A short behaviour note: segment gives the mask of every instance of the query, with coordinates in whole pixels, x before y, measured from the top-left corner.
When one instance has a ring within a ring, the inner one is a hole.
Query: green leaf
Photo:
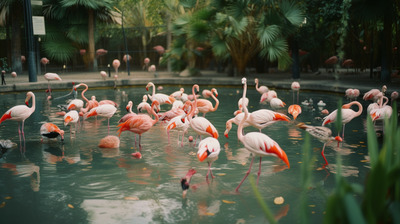
[[[371,117],[368,114],[367,117],[367,133],[368,149],[371,165],[372,168],[375,167],[378,161],[379,157],[378,150],[378,145],[375,130]]]
[[[257,187],[253,176],[250,175],[249,178],[251,186],[253,190],[253,192],[256,198],[264,213],[269,223],[273,224],[277,224],[277,222],[274,217],[271,211],[268,206],[263,199],[262,196]]]
[[[362,224],[366,223],[360,208],[354,197],[349,193],[347,193],[344,197],[344,205],[346,210],[347,216],[348,220],[349,218],[349,223],[356,224]]]

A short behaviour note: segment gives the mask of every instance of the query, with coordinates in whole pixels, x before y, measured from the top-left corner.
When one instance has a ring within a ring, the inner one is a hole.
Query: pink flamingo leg
[[[24,129],[24,121],[22,121],[22,126],[21,132],[22,134],[23,140],[25,143]]]
[[[323,157],[325,161],[325,163],[323,167],[327,166],[328,164],[328,162],[324,154],[324,150],[326,145],[326,142],[323,146],[321,153],[321,154]]]
[[[184,135],[185,133],[183,131],[181,142],[181,147],[183,147],[183,143]],[[178,134],[178,136],[179,136],[179,135]],[[179,141],[179,138],[178,139]]]
[[[108,134],[109,136],[110,127],[109,123],[110,119],[109,117],[108,120]]]
[[[249,174],[251,170],[252,165],[254,161],[254,158],[256,157],[253,156],[249,169],[246,173],[244,177],[235,190],[237,193],[241,185],[247,177]]]
[[[261,166],[262,158],[260,155],[259,168],[257,180],[257,185],[258,185],[261,172]]]
[[[211,177],[214,178],[215,178],[215,177],[212,172],[211,167],[212,162],[208,162],[209,168],[208,166],[208,171],[206,175],[206,179],[208,179],[209,174],[211,173]]]
[[[18,129],[19,139],[21,143],[21,133],[20,126],[20,122],[18,122]]]

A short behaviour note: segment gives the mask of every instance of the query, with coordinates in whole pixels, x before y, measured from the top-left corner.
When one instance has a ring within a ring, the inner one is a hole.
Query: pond
[[[217,87],[220,104],[217,111],[208,113],[206,117],[218,130],[221,149],[219,157],[211,166],[215,177],[206,182],[207,162],[200,163],[196,156],[197,148],[186,137],[196,135],[191,129],[185,136],[183,148],[178,141],[176,132],[171,131],[171,143],[167,142],[166,123],[159,122],[142,136],[141,160],[130,155],[139,150],[132,132],[122,132],[118,149],[103,149],[98,147],[100,139],[107,135],[107,118],[91,117],[81,123],[76,136],[70,136],[69,127],[64,127],[63,117],[56,114],[66,102],[62,99],[47,101],[45,92],[36,92],[36,111],[25,121],[25,146],[18,141],[17,122],[7,120],[0,125],[0,139],[9,139],[17,144],[13,149],[1,151],[0,166],[0,217],[10,223],[212,223],[267,223],[266,218],[254,195],[249,177],[236,194],[235,189],[249,168],[252,156],[237,139],[237,126],[233,125],[228,139],[223,135],[226,121],[234,116],[233,112],[238,109],[237,103],[242,94],[241,86],[230,87],[216,86],[200,86],[200,91]],[[262,170],[258,188],[264,200],[281,223],[297,223],[300,217],[301,174],[302,148],[306,131],[296,128],[298,122],[314,125],[322,125],[321,109],[335,110],[339,100],[347,101],[343,95],[300,91],[299,101],[313,99],[311,106],[302,105],[302,112],[294,122],[277,122],[261,131],[277,142],[286,153],[290,163],[290,169],[280,160],[274,157],[263,157]],[[320,153],[323,144],[311,137],[314,162],[312,174],[313,186],[308,195],[308,210],[313,223],[321,223],[325,212],[325,196],[335,187],[336,157],[340,153],[342,160],[342,175],[351,183],[363,183],[369,169],[366,135],[366,111],[346,125],[344,142],[338,147],[335,142],[329,143],[324,153],[330,164],[323,169],[324,161]],[[118,89],[88,89],[86,96],[96,95],[97,100],[110,99],[118,103],[118,110],[110,120],[110,135],[117,135],[118,120],[126,113],[125,107],[130,99],[134,102],[134,113],[143,95],[149,93],[144,87],[122,87]],[[52,122],[65,131],[65,141],[41,141],[39,130],[43,122]],[[1,114],[14,105],[24,104],[25,93],[2,95],[0,100]],[[260,109],[271,109],[269,105],[259,103],[261,96],[250,83],[247,93],[250,112]],[[198,172],[192,177],[186,198],[182,197],[181,179],[192,167]],[[287,105],[280,112],[287,114],[287,108],[294,100],[292,90],[276,90],[278,95]],[[184,87],[186,93],[191,91],[191,86],[164,86],[160,92],[169,94]],[[256,180],[258,168],[257,158],[250,175]],[[62,96],[69,91],[53,91],[53,97]],[[317,103],[322,99],[326,104],[325,108],[318,108]],[[276,197],[283,197],[283,204],[274,204]],[[252,127],[246,127],[244,132],[259,131]],[[161,112],[168,110],[170,105],[161,105]],[[336,134],[334,124],[328,124],[332,131]]]

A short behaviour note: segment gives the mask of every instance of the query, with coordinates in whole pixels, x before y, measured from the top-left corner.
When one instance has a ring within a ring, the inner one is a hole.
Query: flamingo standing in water
[[[345,125],[350,122],[350,121],[356,117],[360,116],[363,110],[362,104],[357,101],[353,101],[349,103],[342,106],[341,111],[343,128],[342,132],[342,137],[344,140],[344,135]],[[327,116],[325,117],[323,121],[322,126],[326,126],[325,125],[336,121],[337,115],[337,109],[336,109]],[[349,108],[353,105],[357,105],[358,107],[358,111],[355,111]]]
[[[188,119],[185,119],[186,114],[185,113],[183,114],[175,117],[171,119],[168,123],[166,127],[168,138],[168,142],[170,142],[170,136],[169,134],[170,130],[177,130],[178,132],[178,143],[179,141],[179,132],[182,132],[181,147],[183,147],[183,141],[185,133],[187,133],[187,131],[190,125]]]
[[[249,113],[248,117],[243,125],[243,127],[253,126],[253,127],[257,128],[261,132],[262,129],[279,121],[285,121],[289,122],[291,120],[286,115],[281,113],[266,109],[261,109],[254,111],[251,113]],[[228,138],[228,134],[232,127],[232,123],[239,125],[240,121],[244,118],[244,113],[239,113],[233,118],[229,119],[226,123],[226,129],[224,133],[225,137]]]
[[[118,123],[122,123],[126,121],[130,118],[137,115],[137,114],[132,111],[133,103],[132,101],[129,101],[126,107],[126,109],[128,113],[123,116],[118,122]]]
[[[392,107],[386,104],[389,102],[388,98],[381,93],[382,94],[378,94],[379,98],[378,103],[379,101],[379,107],[377,108],[372,109],[369,113],[373,121],[379,120],[383,120],[386,118],[390,118],[392,114]],[[383,103],[383,100],[385,100],[385,103]]]
[[[166,94],[158,93],[156,95],[155,90],[156,89],[154,83],[150,82],[146,85],[146,90],[149,91],[149,88],[152,87],[152,95],[148,95],[150,99],[152,102],[157,101],[159,102],[159,105],[168,104],[172,104],[175,100],[175,98],[167,95]]]
[[[45,76],[44,77],[48,82],[48,88],[49,96],[51,99],[51,94],[50,81],[55,80],[62,81],[62,80],[58,74],[54,73],[47,73],[43,75]]]
[[[79,110],[80,112],[85,113],[86,113],[93,108],[97,107],[99,104],[95,98],[95,96],[92,96],[90,102],[84,95],[85,93],[88,89],[88,85],[84,83],[80,83],[74,87],[74,89],[78,89],[80,86],[84,86],[85,88],[81,93],[81,95],[82,99],[86,101],[86,106],[85,108],[81,107]],[[76,102],[78,102],[77,100]],[[79,103],[80,105],[80,102]]]
[[[299,82],[295,81],[293,83],[292,81],[291,88],[293,92],[293,103],[294,103],[298,104],[299,102],[299,94],[300,86]],[[297,94],[297,101],[295,102],[294,98],[295,100],[295,91]]]
[[[300,123],[296,126],[306,131],[321,142],[324,143],[321,153],[325,161],[325,163],[324,167],[329,164],[324,154],[324,151],[326,146],[329,142],[334,141],[336,140],[338,143],[343,141],[341,137],[339,136],[334,137],[333,138],[331,129],[321,126],[317,126],[305,125],[304,123]]]
[[[259,88],[258,84],[259,86],[259,80],[258,78],[254,78],[256,79],[254,80],[256,85],[255,87],[256,89],[261,95],[268,92],[269,90],[267,86],[260,86]]]
[[[78,111],[74,110],[72,110],[70,111],[64,115],[63,119],[64,121],[64,126],[66,126],[70,125],[70,132],[72,138],[72,128],[71,124],[75,124],[75,134],[76,136],[77,128],[77,124],[79,120],[79,115]]]
[[[216,138],[220,137],[219,136],[218,131],[210,121],[203,117],[198,117],[192,118],[197,108],[196,106],[197,104],[197,97],[194,97],[194,104],[190,101],[186,101],[184,107],[185,108],[190,107],[190,110],[186,117],[188,118],[191,127],[200,137],[200,139],[202,135],[207,135]],[[198,93],[199,87],[196,83],[192,88],[193,95],[195,95],[195,89],[196,89]]]
[[[277,98],[272,98],[270,102],[270,104],[271,108],[275,110],[285,107],[286,105],[281,99]]]
[[[350,89],[346,89],[345,94],[346,97],[351,101],[356,100],[359,95],[360,95],[360,91],[358,89],[354,89],[348,88]]]
[[[285,162],[290,169],[290,165],[286,154],[276,142],[266,135],[262,133],[256,132],[250,132],[243,136],[243,127],[245,122],[249,115],[247,107],[243,104],[244,113],[244,117],[239,124],[237,132],[238,139],[242,142],[246,149],[250,151],[253,155],[252,161],[251,161],[249,169],[246,173],[244,177],[235,190],[237,193],[241,185],[250,173],[252,165],[254,161],[255,156],[260,156],[259,171],[258,170],[257,184],[258,184],[261,171],[261,162],[263,156],[274,156],[279,158]],[[243,99],[246,95],[247,87],[247,82],[246,78],[242,78],[242,84],[244,84]]]
[[[363,100],[371,100],[375,102],[379,99],[378,93],[379,94],[381,91],[383,94],[384,95],[387,89],[386,85],[383,85],[382,88],[382,90],[376,89],[372,89],[366,92],[363,97]]]
[[[217,110],[219,105],[219,100],[217,99],[218,95],[218,93],[216,89],[214,87],[211,91],[211,95],[210,96],[214,99],[216,103],[214,107],[213,107],[212,103],[208,100],[204,99],[198,99],[197,102],[196,106],[199,112],[203,113],[203,117],[205,117],[206,113],[211,112],[213,112]]]
[[[153,102],[149,111],[151,111],[151,115],[155,116],[155,117],[154,121],[149,115],[145,114],[139,114],[136,116],[134,116],[123,123],[120,124],[116,127],[120,127],[118,131],[119,132],[119,136],[121,135],[122,131],[130,131],[135,133],[139,135],[139,146],[141,149],[141,135],[146,132],[157,123],[159,119],[155,111],[154,112],[154,107],[158,106],[159,105],[158,101],[153,101]]]
[[[110,119],[115,113],[117,109],[116,107],[110,104],[102,104],[104,105],[99,105],[99,106],[92,109],[84,115],[84,119],[86,119],[92,116],[99,116],[106,117],[108,120],[108,136],[110,127],[109,124]]]
[[[140,113],[142,113],[143,110],[147,110],[147,108],[151,108],[150,104],[148,102],[147,104],[148,97],[147,95],[143,95],[143,99],[141,103],[139,103],[137,107],[137,111]],[[147,111],[147,113],[151,114],[151,111]]]
[[[296,104],[292,104],[294,105],[290,105],[288,109],[288,113],[292,115],[294,120],[296,120],[297,116],[302,113],[302,110],[300,106]]]
[[[21,140],[21,134],[24,141],[25,143],[24,128],[24,122],[27,118],[31,116],[31,115],[35,110],[35,96],[33,92],[29,91],[28,93],[27,91],[25,102],[26,106],[24,105],[18,105],[11,108],[4,113],[0,119],[0,125],[3,121],[8,120],[13,120],[18,122],[18,130],[20,142]],[[32,106],[28,107],[30,98],[31,100],[32,98]],[[20,129],[20,124],[22,121],[22,126]]]
[[[56,138],[59,136],[61,136],[61,141],[65,140],[64,139],[64,131],[62,130],[56,125],[52,123],[45,123],[41,126],[40,131],[40,133],[42,136],[50,139],[51,138]],[[42,140],[43,142],[43,139]]]
[[[220,144],[218,140],[214,138],[210,137],[208,137],[199,142],[197,156],[200,162],[206,161],[208,164],[208,171],[206,175],[206,180],[208,180],[208,177],[210,173],[212,178],[215,178],[211,170],[211,166],[213,162],[217,160],[220,152]]]

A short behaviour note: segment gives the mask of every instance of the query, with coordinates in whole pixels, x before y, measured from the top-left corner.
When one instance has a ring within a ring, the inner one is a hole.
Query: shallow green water
[[[142,136],[142,159],[132,158],[131,153],[139,150],[134,145],[133,133],[123,132],[121,136],[121,145],[119,149],[101,149],[97,147],[99,140],[107,135],[107,120],[103,118],[90,118],[83,123],[75,138],[70,138],[69,127],[63,127],[62,117],[55,114],[59,109],[56,105],[65,104],[65,100],[46,101],[44,92],[35,92],[37,107],[35,113],[25,121],[26,148],[19,143],[16,122],[6,121],[0,125],[0,139],[9,139],[18,144],[16,148],[3,152],[0,161],[0,218],[10,223],[203,223],[267,223],[266,218],[255,198],[248,178],[237,193],[233,192],[248,169],[251,159],[249,153],[237,139],[236,134],[237,126],[234,124],[228,140],[223,135],[226,120],[232,118],[242,91],[239,87],[226,88],[218,87],[220,106],[216,112],[208,113],[206,117],[214,124],[220,135],[219,140],[221,147],[219,158],[213,165],[213,172],[216,178],[207,183],[205,177],[208,164],[199,162],[196,156],[197,148],[186,139],[183,148],[178,144],[176,131],[172,133],[171,144],[168,144],[164,123],[159,123]],[[286,169],[284,163],[276,158],[268,157],[263,158],[260,182],[258,186],[262,196],[281,223],[299,223],[300,213],[301,175],[302,145],[305,132],[295,127],[295,123],[279,122],[261,131],[276,141],[287,154],[291,165],[291,169]],[[324,161],[320,153],[322,144],[315,139],[311,139],[315,163],[313,170],[313,186],[308,195],[309,212],[313,223],[320,223],[324,215],[325,200],[321,192],[328,195],[334,186],[336,168],[335,158],[338,153],[342,156],[342,171],[347,180],[354,183],[363,183],[369,168],[369,163],[365,162],[367,154],[365,122],[365,111],[361,116],[346,125],[345,141],[338,149],[333,142],[326,148],[325,154],[330,164],[326,169],[322,169]],[[110,119],[111,134],[116,135],[118,120],[126,113],[125,106],[129,100],[133,100],[136,113],[136,105],[141,102],[143,94],[149,93],[144,88],[130,88],[94,90],[89,89],[86,96],[97,95],[97,100],[110,99],[119,103],[118,112]],[[313,107],[302,106],[303,111],[296,120],[313,125],[320,125],[322,115],[316,103],[322,99],[327,105],[329,111],[336,109],[338,99],[346,100],[340,95],[329,95],[320,93],[300,92],[300,102],[312,98],[314,102]],[[43,122],[53,122],[66,131],[64,145],[60,141],[40,142],[39,128]],[[2,95],[0,100],[1,114],[11,107],[24,102],[25,94],[16,94]],[[195,168],[198,172],[193,176],[187,198],[183,200],[180,180],[190,168]],[[259,105],[260,94],[250,85],[247,96],[250,100],[249,112],[262,108],[270,109],[268,105]],[[278,96],[289,105],[293,102],[292,92],[288,90],[278,90]],[[161,92],[170,94],[180,88],[167,85]],[[255,159],[251,175],[256,178],[259,159]],[[274,197],[282,196],[285,201],[280,205],[274,204]],[[68,92],[54,91],[55,98]],[[192,88],[185,85],[185,93]],[[245,131],[258,131],[249,127]],[[200,91],[210,87],[200,86]],[[162,106],[162,110],[167,110],[169,106]],[[196,134],[190,130],[187,136]],[[336,133],[334,125],[329,125],[332,129]],[[287,113],[287,107],[282,112]]]

